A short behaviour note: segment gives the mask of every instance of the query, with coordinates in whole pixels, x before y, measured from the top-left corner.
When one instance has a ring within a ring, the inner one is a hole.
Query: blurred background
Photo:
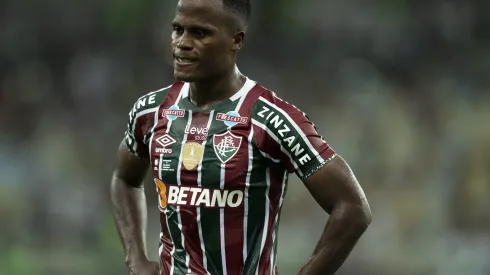
[[[253,0],[254,18],[239,64],[242,71],[308,113],[328,142],[351,164],[371,203],[374,221],[338,275],[489,275],[490,269],[490,1],[466,0],[385,1]],[[128,113],[136,99],[147,92],[168,86],[173,80],[169,53],[170,25],[176,1],[96,0],[1,0],[0,8],[0,275],[127,274],[121,247],[113,222],[108,191],[116,149],[123,136]],[[295,175],[291,180],[281,222],[278,264],[282,275],[294,275],[310,255],[328,217],[316,204]],[[147,186],[150,215],[149,247],[152,258],[156,260],[159,227],[154,189],[149,180]]]

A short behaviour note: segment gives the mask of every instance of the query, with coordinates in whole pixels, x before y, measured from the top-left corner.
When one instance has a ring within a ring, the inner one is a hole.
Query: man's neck
[[[194,82],[190,83],[189,97],[192,103],[197,106],[202,107],[207,107],[215,104],[229,98],[239,91],[246,81],[246,77],[236,68],[225,75],[219,78],[207,81]]]

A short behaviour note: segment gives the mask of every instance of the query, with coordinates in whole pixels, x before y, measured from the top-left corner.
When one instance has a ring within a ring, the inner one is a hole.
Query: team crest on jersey
[[[222,121],[229,127],[236,126],[234,125],[241,124],[245,124],[248,122],[248,118],[246,117],[241,117],[239,113],[234,111],[230,111],[225,114],[223,113],[218,113],[216,117],[216,120]]]
[[[168,109],[164,109],[162,113],[163,117],[164,116],[170,121],[176,120],[179,117],[184,117],[185,113],[185,110],[180,109],[177,105],[173,105]]]
[[[222,134],[214,134],[213,139],[213,145],[215,153],[222,163],[225,163],[232,159],[238,151],[241,145],[242,137],[234,135],[229,131]]]
[[[185,168],[189,170],[193,170],[199,163],[203,157],[204,151],[204,147],[202,144],[195,142],[188,142],[183,146],[182,153],[182,162]]]

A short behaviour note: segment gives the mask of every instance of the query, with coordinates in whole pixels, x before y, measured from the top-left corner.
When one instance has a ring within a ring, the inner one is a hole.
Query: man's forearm
[[[127,184],[116,176],[114,176],[111,183],[111,195],[114,211],[114,215],[117,227],[126,255],[126,264],[131,265],[135,265],[142,261],[147,260],[146,247],[146,238],[147,210],[144,188],[133,187]]]
[[[371,215],[368,210],[358,207],[344,206],[340,206],[333,209],[325,227],[324,231],[315,249],[313,256],[307,264],[300,270],[300,275],[331,275],[335,273],[344,262],[361,236],[364,232],[371,221]]]

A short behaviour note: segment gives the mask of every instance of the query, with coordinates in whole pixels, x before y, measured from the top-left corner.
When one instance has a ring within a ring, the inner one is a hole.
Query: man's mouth
[[[174,58],[177,63],[182,65],[186,65],[191,64],[197,61],[196,60],[196,59],[187,58],[175,56]]]

